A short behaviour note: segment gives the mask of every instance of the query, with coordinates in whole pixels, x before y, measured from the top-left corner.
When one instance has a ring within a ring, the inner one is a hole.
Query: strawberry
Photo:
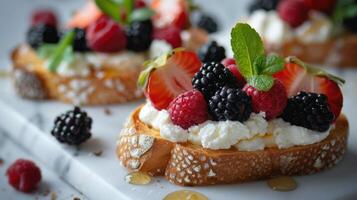
[[[84,7],[77,11],[76,11],[74,15],[69,22],[67,26],[70,28],[81,28],[85,29],[86,28],[91,24],[93,23],[102,16],[103,16],[103,14],[93,1],[88,1]]]
[[[151,3],[151,7],[155,12],[156,13],[154,17],[153,16],[153,21],[155,26],[160,28],[170,26],[175,26],[180,29],[183,29],[186,24],[187,24],[188,20],[189,11],[188,7],[188,2],[185,0],[153,0]]]
[[[320,69],[312,67],[293,57],[289,57],[284,69],[273,76],[280,80],[283,84],[285,86],[288,97],[295,96],[299,91],[312,92],[326,95],[331,109],[336,119],[339,115],[341,111],[343,103],[343,98],[341,90],[338,84],[343,84],[344,80],[328,73]]]
[[[327,13],[330,13],[333,9],[336,3],[336,0],[304,0],[304,3],[311,9]]]
[[[145,88],[145,93],[146,97],[150,100],[155,108],[159,110],[166,109],[172,100],[176,98],[180,94],[193,89],[192,88],[191,81],[195,73],[200,69],[201,63],[197,55],[193,52],[181,50],[173,50],[172,52],[165,54],[150,62],[148,62],[148,68],[140,74],[139,79],[139,84]]]

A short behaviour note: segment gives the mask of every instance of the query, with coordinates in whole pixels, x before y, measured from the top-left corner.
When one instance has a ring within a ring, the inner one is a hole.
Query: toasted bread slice
[[[357,67],[357,51],[354,49],[357,49],[357,34],[349,34],[333,38],[321,43],[304,43],[296,39],[288,42],[284,43],[282,47],[277,47],[266,43],[266,48],[268,52],[273,53],[277,53],[285,57],[288,56],[293,55],[303,60],[308,63],[331,66],[342,67]]]
[[[190,186],[199,185],[208,185],[251,181],[283,175],[302,175],[315,173],[331,167],[335,165],[342,159],[347,147],[348,129],[349,126],[346,118],[343,114],[337,119],[335,128],[326,139],[318,143],[302,146],[298,146],[286,149],[270,148],[259,151],[240,151],[234,148],[226,150],[211,150],[189,143],[173,143],[161,137],[159,131],[155,130],[149,126],[140,121],[138,116],[141,108],[140,106],[130,116],[125,126],[122,130],[117,145],[117,154],[122,164],[130,170],[146,172],[154,176],[160,176],[164,175],[170,182],[180,185],[186,185]]]

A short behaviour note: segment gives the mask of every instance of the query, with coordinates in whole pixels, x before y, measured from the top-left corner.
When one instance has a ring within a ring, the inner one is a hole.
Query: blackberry
[[[334,114],[331,112],[326,95],[320,94],[303,92],[299,92],[296,96],[289,98],[287,105],[282,115],[283,120],[288,122],[294,125],[301,126],[316,131],[323,132],[327,130],[334,119]]]
[[[208,62],[220,62],[226,57],[225,52],[225,48],[221,46],[218,45],[216,41],[212,41],[204,45],[199,49],[198,54],[199,57],[201,61],[205,63]]]
[[[207,100],[212,96],[214,95],[217,90],[224,86],[235,87],[237,87],[237,80],[233,74],[232,74],[228,68],[224,67],[221,63],[215,62],[210,62],[208,63],[204,63],[202,67],[200,69],[194,76],[192,80],[192,84],[194,88],[202,92]]]
[[[28,30],[27,35],[27,41],[30,46],[35,49],[37,49],[41,44],[46,43],[58,43],[59,39],[59,35],[56,27],[43,24],[39,24],[34,26],[33,26]]]
[[[90,132],[92,124],[92,119],[88,116],[86,112],[82,111],[77,105],[74,109],[62,114],[55,119],[55,123],[54,127],[51,132],[51,133],[58,141],[62,143],[66,143],[70,145],[77,145],[82,143],[91,137],[91,132]]]
[[[152,41],[152,37],[153,27],[151,20],[147,20],[143,21],[135,21],[130,24],[125,30],[127,39],[127,49],[137,52],[141,52],[147,50],[150,46]]]
[[[236,88],[230,88],[225,86],[218,90],[215,95],[210,98],[208,103],[210,112],[214,120],[225,121],[223,120],[228,120],[244,122],[249,118],[252,111],[251,99],[245,92],[240,89]]]
[[[250,3],[248,10],[249,8],[249,13],[251,13],[255,11],[255,10],[259,10],[261,9],[267,11],[274,10],[276,9],[279,2],[279,0],[255,0],[251,5]]]
[[[218,26],[216,21],[210,16],[206,14],[200,14],[200,15],[197,22],[197,27],[198,27],[205,30],[209,33],[213,33],[217,31],[218,30]]]
[[[75,34],[72,46],[73,46],[73,50],[77,52],[86,52],[90,50],[87,44],[86,37],[86,31],[83,29],[79,28],[75,28],[74,30]]]

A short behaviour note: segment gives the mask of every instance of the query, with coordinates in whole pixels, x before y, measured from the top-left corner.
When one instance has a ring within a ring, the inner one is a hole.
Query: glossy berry
[[[203,93],[206,99],[208,99],[215,94],[217,90],[218,90],[224,86],[235,87],[237,87],[237,81],[233,74],[232,74],[228,68],[224,67],[221,63],[214,62],[210,62],[208,63],[204,63],[200,69],[195,75],[192,80],[192,83],[193,87]]]
[[[113,20],[107,17],[101,17],[95,22],[89,25],[86,36],[87,41],[90,48],[95,51],[107,53],[117,52],[122,50],[126,47],[127,41],[125,34],[120,25]]]
[[[87,44],[86,37],[86,31],[84,29],[78,28],[76,28],[74,29],[75,33],[74,39],[72,44],[73,48],[74,51],[79,52],[85,52],[90,50]]]
[[[58,141],[62,143],[66,143],[70,145],[78,145],[88,140],[91,136],[91,132],[90,132],[92,124],[92,119],[88,116],[86,112],[82,111],[79,107],[75,107],[74,109],[62,114],[56,118],[54,123],[54,127],[51,132],[51,133]]]
[[[53,44],[58,43],[59,39],[59,35],[56,27],[51,26],[43,24],[39,24],[35,26],[32,26],[28,31],[26,36],[27,40],[27,42],[32,48],[36,49],[40,46],[45,43],[49,43]]]
[[[206,14],[201,14],[197,22],[197,27],[201,28],[201,29],[205,30],[209,33],[213,33],[217,31],[218,30],[218,26],[216,20],[215,22],[214,18]]]
[[[334,9],[336,2],[336,0],[304,0],[305,5],[310,9],[316,10],[322,12],[329,13]]]
[[[250,13],[251,13],[257,10],[261,10],[261,9],[266,11],[275,10],[280,0],[254,0],[252,4],[250,4],[248,8],[249,12]]]
[[[146,7],[146,4],[144,0],[135,0],[134,3],[134,7],[137,8],[142,8]]]
[[[234,64],[235,66],[236,62],[234,58],[226,58],[222,60],[221,63],[226,67],[233,64]]]
[[[273,87],[268,91],[259,91],[255,88],[248,84],[245,85],[243,89],[251,98],[252,100],[252,107],[254,112],[257,113],[261,112],[265,112],[266,118],[267,119],[269,120],[275,118],[280,115],[283,111],[287,103],[287,96],[286,91],[284,86],[280,81],[276,80],[275,81]]]
[[[41,180],[41,172],[38,166],[33,162],[29,160],[22,159],[18,159],[11,165],[9,167],[6,172],[6,174],[8,177],[8,183],[16,189],[22,192],[28,193],[33,191],[36,190]]]
[[[321,132],[327,131],[334,119],[334,116],[330,109],[326,96],[322,94],[310,93],[304,92],[300,92],[295,96],[289,98],[288,103],[282,115],[283,120],[289,122],[294,125],[301,126],[313,130]]]
[[[245,79],[238,70],[237,66],[234,64],[232,64],[228,66],[227,67],[234,76],[236,77],[237,81],[237,85],[239,88],[243,88],[246,83],[246,80]]]
[[[212,116],[215,120],[223,121],[227,120],[244,122],[249,118],[252,111],[251,103],[251,99],[245,92],[240,89],[236,88],[231,88],[224,86],[220,90],[216,91],[215,95],[209,99],[209,109]]]
[[[184,93],[175,98],[169,105],[168,110],[171,119],[174,124],[186,129],[194,125],[200,124],[204,122],[208,119],[208,112],[207,104],[202,93],[196,90],[192,90]]]
[[[32,26],[35,26],[40,24],[44,24],[50,26],[57,27],[57,18],[55,14],[52,10],[43,9],[41,10],[37,10],[32,14],[31,18],[31,22]]]
[[[178,28],[174,26],[167,26],[169,27],[154,29],[154,32],[153,37],[156,39],[160,40],[164,40],[167,42],[174,48],[180,47],[182,44],[181,34],[181,30]]]
[[[199,57],[201,61],[205,63],[208,62],[220,62],[226,57],[225,52],[225,48],[219,45],[218,45],[216,41],[212,41],[208,43],[207,43],[200,48],[198,52]]]
[[[278,6],[278,13],[281,19],[282,19],[292,27],[297,27],[307,20],[308,16],[308,9],[302,0],[288,0],[286,1],[281,1]]]
[[[151,20],[148,20],[144,21],[135,21],[130,24],[126,29],[127,45],[127,49],[138,52],[141,52],[146,50],[150,47],[152,40],[152,36],[153,28]]]

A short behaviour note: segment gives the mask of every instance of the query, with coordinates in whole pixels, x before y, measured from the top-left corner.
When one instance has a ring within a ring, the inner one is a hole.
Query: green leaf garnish
[[[247,79],[248,84],[252,86],[258,90],[261,91],[269,91],[270,89],[274,84],[274,78],[272,76],[266,75],[262,74],[264,75],[256,75],[252,76]]]
[[[239,70],[244,77],[249,77],[257,74],[254,67],[253,68],[253,63],[257,57],[264,54],[264,47],[262,41],[257,32],[253,29],[247,24],[242,23],[238,23],[231,31],[231,44],[235,59],[238,63],[240,67]]]
[[[95,0],[95,2],[99,9],[104,13],[110,17],[117,22],[121,22],[121,18],[120,14],[119,5],[118,3],[112,0]]]
[[[280,57],[276,55],[269,55],[268,57],[267,55],[266,61],[264,65],[264,69],[263,69],[262,73],[268,75],[272,75],[280,71],[284,68],[284,62],[283,58]]]
[[[155,13],[154,11],[148,8],[143,8],[139,9],[135,9],[131,14],[129,17],[129,20],[130,22],[135,21],[144,21],[150,19]]]
[[[57,44],[42,44],[37,50],[37,54],[40,58],[45,59],[49,58],[54,52],[56,50]]]
[[[68,48],[73,48],[71,47],[75,34],[76,33],[72,30],[66,33],[66,34],[60,42],[49,58],[48,69],[52,72],[56,72],[57,68],[61,62]]]
[[[332,18],[335,24],[337,25],[341,25],[344,19],[347,18],[351,18],[357,16],[357,5],[355,1],[353,0],[340,0],[338,1],[337,1],[334,12],[332,16]]]

